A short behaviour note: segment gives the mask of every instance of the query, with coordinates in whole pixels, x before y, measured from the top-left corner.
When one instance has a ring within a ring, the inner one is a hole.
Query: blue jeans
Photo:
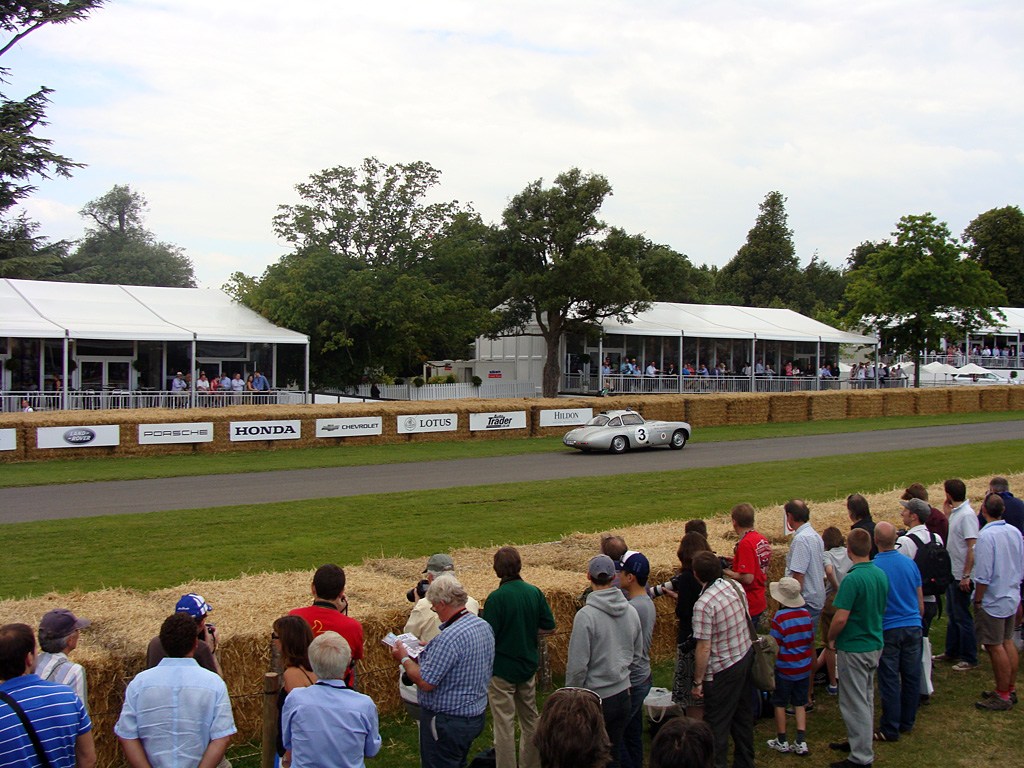
[[[621,753],[621,768],[643,768],[643,704],[652,686],[651,678],[649,677],[644,683],[630,688],[630,712],[623,738]]]
[[[421,708],[420,739],[421,763],[423,768],[465,768],[469,751],[474,740],[482,733],[485,723],[485,714],[469,717],[455,716],[438,713]]]
[[[898,738],[900,732],[908,732],[913,728],[919,703],[920,683],[922,668],[922,627],[900,627],[883,631],[884,645],[878,668],[877,678],[882,707],[880,729],[888,738]]]
[[[948,620],[945,647],[945,655],[955,658],[959,658],[964,662],[974,665],[978,664],[977,646],[973,618],[970,610],[971,592],[962,591],[959,586],[959,581],[954,580],[947,589],[946,598],[946,607],[948,614]]]
[[[630,713],[630,690],[626,689],[618,694],[602,699],[602,713],[610,743],[611,760],[608,764],[608,768],[620,768],[622,746],[625,730]]]

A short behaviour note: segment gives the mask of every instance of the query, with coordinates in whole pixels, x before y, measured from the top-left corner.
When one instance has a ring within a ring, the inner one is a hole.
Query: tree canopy
[[[908,350],[917,356],[930,345],[936,345],[940,339],[961,335],[978,326],[991,324],[996,320],[997,308],[1006,297],[1002,289],[975,261],[963,258],[963,251],[946,226],[930,213],[902,217],[892,235],[894,240],[882,243],[877,250],[867,254],[864,265],[852,271],[845,298],[849,306],[848,321],[883,331],[888,343],[898,351]],[[919,378],[919,365],[914,371]]]
[[[1024,215],[1019,206],[1007,206],[1002,208],[993,209],[981,214],[970,223],[963,233],[967,254],[983,268],[989,271],[994,279],[1004,288],[1010,306],[1019,307],[1024,306]]]
[[[547,347],[542,384],[544,396],[556,396],[559,382],[559,339],[564,332],[579,331],[602,318],[615,317],[626,323],[631,315],[648,307],[649,292],[643,285],[638,267],[640,240],[612,231],[597,217],[605,199],[613,191],[606,177],[574,168],[557,176],[552,186],[545,189],[542,178],[530,184],[507,204],[495,241],[494,268],[502,330],[521,331],[529,323],[536,320]]]

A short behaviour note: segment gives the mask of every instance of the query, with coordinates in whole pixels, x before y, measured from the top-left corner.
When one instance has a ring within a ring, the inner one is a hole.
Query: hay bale
[[[762,394],[739,394],[734,396],[728,401],[728,425],[761,424],[766,423],[769,419],[770,403],[769,398]]]
[[[813,421],[830,420],[838,420],[847,418],[849,393],[845,391],[826,391],[810,394],[808,401],[809,419]]]
[[[861,390],[850,392],[848,398],[848,418],[877,418],[883,416],[883,400],[885,393],[881,390]]]
[[[949,388],[949,405],[950,413],[971,413],[980,411],[980,387],[968,386],[958,386]]]
[[[1024,386],[1011,386],[1008,392],[1008,410],[1024,410]]]
[[[809,406],[809,395],[805,392],[795,392],[791,393],[769,395],[770,405],[769,422],[800,422],[808,420]]]
[[[1009,396],[1010,387],[996,386],[981,387],[979,401],[980,409],[985,412],[995,412],[1008,410]]]
[[[692,426],[702,428],[724,426],[729,424],[728,405],[731,398],[727,395],[713,394],[691,396],[687,398],[686,411],[689,417],[689,422]]]
[[[915,415],[936,415],[949,413],[949,389],[944,387],[912,389],[914,395],[915,403]]]
[[[883,398],[883,416],[905,416],[914,415],[915,411],[915,398],[912,390],[906,389],[888,389],[882,390]]]

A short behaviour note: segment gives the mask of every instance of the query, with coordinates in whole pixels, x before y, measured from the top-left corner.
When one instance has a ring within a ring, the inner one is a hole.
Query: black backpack
[[[949,554],[946,548],[937,541],[934,533],[929,533],[929,542],[923,543],[916,534],[907,536],[917,545],[917,550],[914,560],[921,574],[923,591],[924,595],[936,596],[944,594],[953,579],[951,561]]]

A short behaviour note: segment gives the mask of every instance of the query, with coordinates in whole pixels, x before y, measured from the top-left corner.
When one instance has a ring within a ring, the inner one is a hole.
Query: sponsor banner
[[[6,451],[15,450],[17,446],[16,434],[18,430],[14,429],[0,429],[0,451]]]
[[[89,426],[54,427],[37,428],[36,444],[37,448],[45,449],[87,447],[118,446],[120,441],[120,431],[118,425],[91,425]]]
[[[213,422],[200,422],[198,423],[176,423],[142,424],[138,425],[138,442],[141,445],[213,442]]]
[[[457,430],[459,416],[455,413],[448,414],[435,414],[405,415],[397,417],[397,430],[398,434],[453,431]]]
[[[488,372],[488,379],[499,379],[503,378],[501,370],[492,370]]]
[[[471,431],[503,430],[508,429],[525,429],[527,425],[526,415],[525,411],[513,411],[509,412],[473,413],[469,415]]]
[[[576,426],[584,424],[593,417],[593,408],[577,408],[575,409],[561,409],[541,410],[539,416],[540,421],[538,426],[543,427],[570,426]]]
[[[316,420],[316,438],[330,438],[356,436],[382,435],[383,417],[364,417],[362,418],[329,418]]]
[[[271,421],[234,421],[229,423],[230,434],[230,441],[283,440],[301,438],[301,420],[273,420]]]

